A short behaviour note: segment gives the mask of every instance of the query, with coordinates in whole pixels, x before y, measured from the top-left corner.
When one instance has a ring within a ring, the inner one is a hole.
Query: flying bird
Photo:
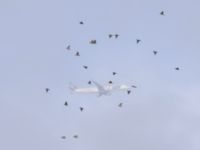
[[[98,42],[96,40],[92,40],[91,39],[90,44],[96,44]]]
[[[110,34],[108,36],[109,38],[113,38],[111,37],[114,35]]]
[[[156,55],[157,55],[158,51],[155,51],[154,49],[153,54]]]
[[[76,139],[78,138],[78,135],[76,135],[72,136]]]
[[[45,88],[46,93],[47,93],[51,90],[49,88]]]
[[[87,68],[89,67],[84,65],[83,68],[85,69],[89,69]]]
[[[115,75],[118,73],[114,72],[111,74]]]
[[[130,87],[137,88],[137,86],[133,85]]]
[[[127,90],[127,91],[128,96],[131,92],[131,90]]]
[[[67,101],[63,104],[66,106],[68,106],[68,102]]]
[[[162,12],[161,10],[160,15],[163,15],[164,17],[165,14],[163,10]]]
[[[115,38],[118,38],[119,36],[119,34],[115,34]]]
[[[80,108],[81,113],[84,109],[83,107],[80,107]]]
[[[66,49],[69,50],[71,50],[71,46],[69,44]]]
[[[107,83],[111,84],[114,82],[110,81]]]
[[[79,24],[83,25],[85,23],[82,21],[80,21]]]
[[[119,103],[118,106],[118,107],[122,107],[123,105],[123,103]]]
[[[88,81],[88,84],[91,84],[91,81]]]
[[[78,52],[74,55],[79,56],[80,56],[80,53]]]
[[[175,70],[177,70],[177,71],[181,69],[178,67],[176,67]]]
[[[140,39],[136,39],[136,43],[138,44],[142,41]]]
[[[65,139],[66,139],[66,136],[63,136],[60,138]]]

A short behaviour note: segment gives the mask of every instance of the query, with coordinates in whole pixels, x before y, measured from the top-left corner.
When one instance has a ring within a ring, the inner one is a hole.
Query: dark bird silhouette
[[[83,25],[85,23],[82,21],[80,21],[79,24]]]
[[[119,34],[115,34],[115,38],[118,38],[119,36]]]
[[[113,38],[111,37],[114,35],[110,34],[108,36],[109,38]]]
[[[155,56],[158,52],[159,51],[153,51],[153,52]]]
[[[176,67],[175,70],[179,71],[181,69],[178,67]]]
[[[128,90],[127,92],[128,96],[131,92],[131,90]]]
[[[47,93],[51,90],[49,88],[45,88],[46,93]]]
[[[84,109],[83,107],[80,107],[80,108],[81,113]]]
[[[65,139],[66,139],[66,136],[63,136],[60,138]]]
[[[133,85],[130,87],[136,88],[138,88],[134,85]]]
[[[111,74],[115,75],[118,73],[114,72]]]
[[[78,135],[76,135],[72,136],[76,139],[78,138]]]
[[[91,84],[91,81],[88,81],[88,84]]]
[[[80,53],[78,52],[74,55],[79,56],[80,56]]]
[[[88,66],[84,66],[86,65],[82,66],[85,68],[83,69],[88,69]]]
[[[110,81],[107,83],[111,84],[114,82]]]
[[[71,46],[69,44],[66,49],[69,50],[71,50]]]
[[[66,106],[68,106],[68,102],[67,101],[63,104]]]
[[[118,106],[118,107],[122,107],[123,105],[123,103],[119,103]]]
[[[162,12],[161,10],[160,15],[163,15],[164,17],[165,14],[163,10]]]
[[[138,44],[142,41],[140,39],[136,39],[136,43]]]
[[[98,42],[96,40],[92,40],[91,39],[90,44],[96,44]]]

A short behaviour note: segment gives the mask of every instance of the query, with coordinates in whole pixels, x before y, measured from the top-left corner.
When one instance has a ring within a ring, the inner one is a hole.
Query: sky
[[[130,150],[170,150],[199,150],[200,128],[200,96],[199,92],[200,86],[200,70],[199,66],[200,62],[200,33],[199,8],[200,2],[196,0],[88,0],[0,0],[0,7],[0,70],[0,134],[0,149],[9,150],[42,150],[46,149],[51,150],[108,150],[112,149],[119,150],[123,149]],[[69,83],[82,87],[88,87],[88,80],[94,80],[105,86],[110,79],[116,85],[124,84],[137,86],[129,96],[126,92],[116,92],[109,96],[98,97],[94,94],[81,94],[71,93],[69,89]],[[109,39],[108,34],[120,34],[119,39]],[[91,39],[97,39],[97,45],[88,44]],[[71,45],[72,51],[66,51],[67,45]],[[45,93],[45,87],[51,88],[49,93]],[[123,102],[123,108],[118,107],[119,102]],[[80,113],[79,106],[84,107],[84,111]],[[83,69],[82,65],[88,65],[88,70]],[[159,51],[157,55],[153,55],[153,50]],[[141,39],[140,43],[136,45],[136,39]],[[85,25],[80,25],[78,21],[83,21]],[[78,50],[80,57],[74,56]],[[175,71],[174,67],[180,67],[179,71]],[[165,12],[164,16],[159,15],[161,11]],[[73,138],[75,134],[79,135],[78,139]],[[70,105],[64,106],[65,100]],[[112,71],[118,72],[114,77]],[[66,135],[66,139],[60,138]]]

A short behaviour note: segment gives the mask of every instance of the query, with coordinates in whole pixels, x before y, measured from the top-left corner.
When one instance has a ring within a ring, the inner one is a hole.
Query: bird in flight
[[[98,42],[96,40],[92,40],[91,39],[90,44],[96,44]]]
[[[118,38],[119,36],[119,34],[115,34],[115,38]]]
[[[118,73],[114,72],[111,74],[115,75]]]
[[[67,101],[63,104],[66,106],[68,106],[68,102]]]
[[[111,80],[107,83],[112,84],[113,82]]]
[[[114,35],[110,34],[108,36],[109,38],[113,38],[111,37]]]
[[[91,84],[91,81],[88,81],[88,84]]]
[[[177,70],[177,71],[181,69],[178,67],[176,67],[175,70]]]
[[[65,139],[66,139],[66,136],[63,136],[60,138]]]
[[[134,85],[130,86],[133,88],[137,88],[138,87]]]
[[[131,92],[131,90],[127,90],[127,91],[128,96]]]
[[[122,107],[123,105],[123,103],[119,103],[118,106],[118,107]]]
[[[46,93],[47,93],[51,90],[49,88],[45,88]]]
[[[78,135],[76,135],[72,136],[76,139],[78,138]]]
[[[154,50],[153,52],[154,54],[155,55],[159,52]]]
[[[136,39],[136,43],[138,44],[142,41],[140,39]]]
[[[162,12],[161,10],[160,15],[163,15],[164,17],[165,14],[163,10]]]
[[[80,21],[79,24],[83,25],[85,23],[82,21]]]
[[[85,69],[89,69],[87,68],[89,67],[84,65],[83,68]]]
[[[71,46],[69,44],[66,49],[69,50],[71,50]]]
[[[78,52],[74,55],[79,56],[80,56],[80,53]]]
[[[85,109],[82,107],[79,108],[81,112]]]

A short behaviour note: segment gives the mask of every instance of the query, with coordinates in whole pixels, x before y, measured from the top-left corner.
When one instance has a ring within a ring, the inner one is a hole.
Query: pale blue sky
[[[200,96],[199,92],[200,86],[200,70],[199,66],[200,62],[200,27],[200,12],[198,0],[101,0],[83,0],[53,0],[0,0],[0,52],[0,66],[1,70],[0,79],[0,116],[1,120],[0,129],[0,149],[9,150],[42,150],[46,149],[51,150],[109,150],[113,149],[118,150],[124,149],[129,150],[178,150],[199,150],[200,128]],[[134,84],[139,87],[129,95],[125,93],[115,93],[108,97],[104,96],[99,98],[94,95],[71,94],[68,88],[69,81],[79,86],[87,86],[87,81],[93,79],[104,85],[110,80],[117,84]],[[117,40],[108,38],[108,33],[117,33],[121,36]],[[89,45],[90,39],[97,39],[97,45]],[[69,43],[74,51],[68,52],[65,48]],[[47,95],[44,90],[47,86],[52,90]],[[78,106],[85,106],[85,111],[81,113]],[[158,14],[163,10],[167,13],[164,17]],[[142,39],[141,43],[137,45],[135,41],[137,38]],[[121,109],[116,106],[121,102],[125,103]],[[89,69],[85,71],[81,65],[88,65]],[[73,134],[78,134],[80,139],[73,139]],[[76,51],[80,52],[80,57],[74,57]],[[180,71],[174,71],[175,66],[180,66]],[[152,51],[157,49],[158,55],[154,56]],[[112,76],[112,71],[118,72],[117,76]],[[66,100],[69,104],[68,108],[63,105]],[[62,135],[66,135],[66,140],[60,139]],[[84,21],[84,26],[79,25],[79,21]]]

